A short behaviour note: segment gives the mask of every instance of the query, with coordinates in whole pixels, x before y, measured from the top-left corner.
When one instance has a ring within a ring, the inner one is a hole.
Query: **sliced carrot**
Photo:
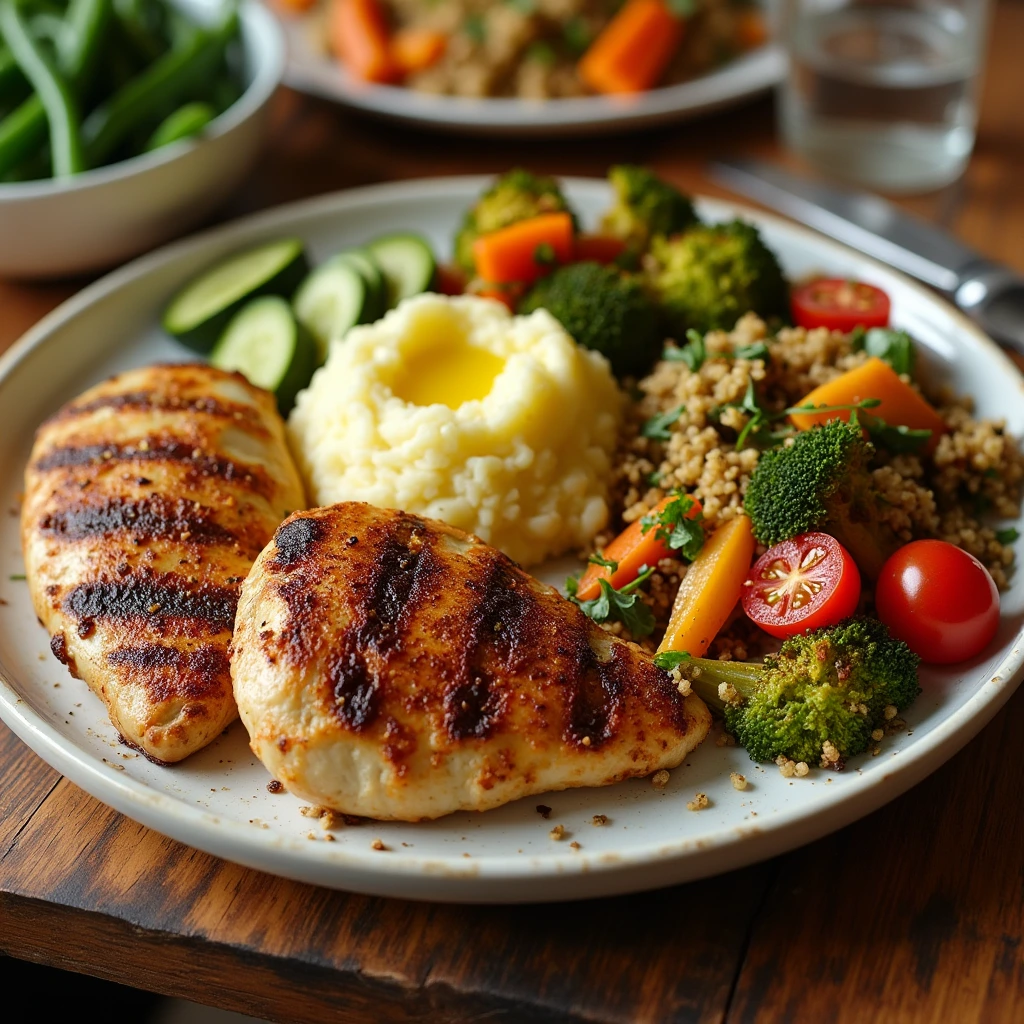
[[[579,581],[576,596],[581,602],[600,596],[600,579],[608,580],[614,588],[618,589],[633,581],[644,567],[654,567],[663,558],[670,557],[673,553],[657,535],[659,528],[656,524],[645,530],[642,520],[638,519],[626,527],[604,550],[603,556],[606,560],[619,563],[613,572],[609,567],[591,563]],[[673,502],[680,499],[678,495],[670,495],[662,500],[652,511],[651,515],[656,516]],[[687,519],[694,519],[703,512],[700,502],[691,498],[692,503],[686,514]]]
[[[316,0],[276,0],[275,6],[289,13],[302,13],[309,10],[316,2]]]
[[[531,282],[549,271],[553,264],[569,262],[573,256],[574,238],[572,218],[566,211],[541,215],[518,222],[500,230],[480,236],[472,245],[477,272],[483,280],[496,284],[515,282]]]
[[[664,0],[628,0],[598,36],[578,63],[578,72],[583,81],[598,93],[633,93],[648,90],[656,84],[682,41],[685,21],[673,15]]]
[[[329,12],[328,35],[331,49],[353,75],[369,82],[391,82],[398,78],[398,70],[391,56],[389,32],[384,12],[377,0],[332,0]]]
[[[444,33],[422,28],[405,28],[396,32],[391,41],[391,56],[396,66],[403,75],[413,74],[424,70],[435,64],[444,55],[447,45],[447,38]]]
[[[750,521],[745,515],[739,515],[719,526],[709,538],[685,574],[676,596],[668,627],[658,651],[684,651],[695,657],[704,655],[713,640],[726,623],[740,598],[744,581],[747,577],[755,547]]]
[[[751,50],[761,46],[768,40],[768,30],[764,17],[760,11],[749,9],[739,12],[736,28],[736,39],[740,48],[744,50]]]
[[[932,431],[932,437],[924,449],[928,453],[934,450],[942,433],[946,432],[946,425],[934,408],[916,391],[904,382],[888,364],[877,357],[873,357],[860,366],[816,388],[796,405],[832,406],[856,404],[866,399],[880,399],[880,405],[865,411],[865,415],[877,416],[891,426],[905,426],[912,429],[927,429]],[[851,413],[846,411],[822,413],[794,413],[790,415],[791,422],[800,430],[808,429],[816,424],[838,418],[849,420]]]
[[[615,236],[597,235],[581,235],[576,239],[575,252],[575,261],[591,261],[606,264],[613,262],[626,251],[626,243]]]

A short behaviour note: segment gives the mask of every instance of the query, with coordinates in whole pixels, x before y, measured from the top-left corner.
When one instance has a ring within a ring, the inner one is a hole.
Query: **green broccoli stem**
[[[757,686],[763,673],[763,665],[759,663],[751,663],[699,658],[695,658],[685,664],[684,669],[692,690],[707,704],[722,716],[728,705],[719,695],[719,687],[722,683],[731,684],[742,697],[747,697]]]

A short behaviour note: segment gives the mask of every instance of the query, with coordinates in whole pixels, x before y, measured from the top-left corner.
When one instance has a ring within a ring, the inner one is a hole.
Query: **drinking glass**
[[[789,70],[779,96],[780,129],[786,143],[825,173],[882,191],[895,192],[923,191],[947,185],[962,173],[974,145],[980,75],[987,32],[989,0],[779,0],[780,33],[789,53]]]

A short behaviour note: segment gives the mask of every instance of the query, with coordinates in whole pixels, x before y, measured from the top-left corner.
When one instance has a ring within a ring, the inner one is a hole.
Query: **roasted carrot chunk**
[[[383,83],[397,80],[398,70],[392,58],[388,26],[384,13],[377,0],[332,0],[329,12],[328,35],[331,49],[353,75],[366,81]]]
[[[572,260],[574,245],[574,232],[571,215],[565,212],[555,212],[523,220],[497,231],[480,236],[472,245],[477,273],[485,281],[496,284],[515,282],[531,282],[549,271],[553,266]]]

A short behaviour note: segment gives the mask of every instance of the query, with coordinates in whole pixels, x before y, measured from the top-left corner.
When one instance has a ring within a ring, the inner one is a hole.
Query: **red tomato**
[[[791,304],[794,324],[806,328],[823,327],[848,333],[860,325],[867,328],[888,326],[891,302],[885,292],[867,283],[837,279],[820,279],[796,288],[792,293]]]
[[[806,630],[835,624],[855,612],[861,593],[860,574],[851,556],[836,539],[824,533],[810,532],[798,536],[770,548],[754,565],[744,585],[741,599],[744,611],[760,627],[773,636],[786,638]]]
[[[952,544],[938,540],[921,540],[909,543],[892,555],[883,566],[876,587],[876,605],[878,616],[896,637],[902,640],[926,662],[942,664],[966,660],[981,652],[995,636],[999,622],[999,594],[992,577],[976,558]]]
[[[584,234],[576,237],[574,257],[576,261],[592,261],[604,264],[611,263],[626,251],[626,244],[619,239],[611,236],[593,235]]]

